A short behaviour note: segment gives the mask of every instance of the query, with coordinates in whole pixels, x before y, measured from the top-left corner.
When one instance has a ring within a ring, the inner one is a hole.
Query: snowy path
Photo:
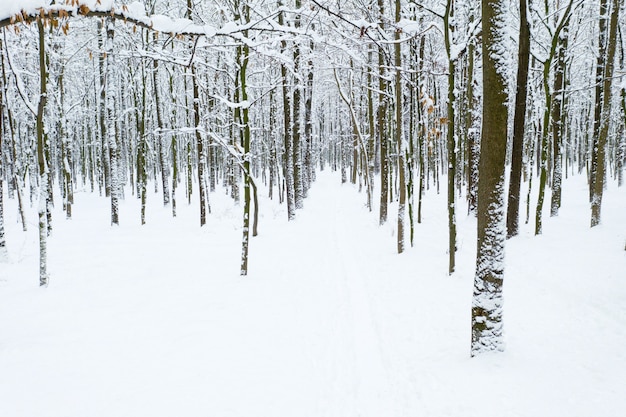
[[[369,416],[398,415],[385,362],[376,313],[372,304],[369,283],[372,278],[367,259],[377,256],[378,244],[373,243],[380,239],[381,234],[375,223],[375,215],[363,211],[363,194],[357,195],[348,184],[338,188],[335,178],[323,177],[312,191],[312,196],[305,201],[305,210],[297,212],[297,220],[279,232],[284,234],[280,240],[278,252],[290,251],[301,255],[281,263],[277,275],[288,274],[288,271],[297,271],[294,277],[302,297],[297,302],[301,316],[293,319],[308,323],[313,329],[318,328],[319,333],[313,335],[320,338],[322,345],[308,349],[311,360],[323,368],[321,378],[331,383],[314,400],[317,412],[311,415],[346,416]],[[253,241],[253,261],[271,255],[264,252],[263,241]],[[268,271],[257,271],[261,277],[272,273]],[[313,321],[324,324],[318,327]]]
[[[331,249],[336,259],[333,261],[340,265],[339,274],[335,279],[339,279],[344,286],[348,330],[351,334],[354,360],[355,385],[354,390],[355,408],[354,416],[379,416],[393,414],[394,402],[391,397],[392,390],[388,380],[388,373],[382,355],[382,346],[376,318],[370,298],[371,294],[368,287],[370,275],[363,258],[365,254],[361,252],[354,253],[350,247],[351,242],[371,241],[363,231],[363,224],[359,224],[359,213],[343,201],[339,188],[333,188],[334,193],[324,200],[333,202],[327,209],[332,210],[327,217],[332,218],[333,236],[333,244]],[[376,256],[372,252],[369,256]],[[352,238],[356,235],[357,239]]]

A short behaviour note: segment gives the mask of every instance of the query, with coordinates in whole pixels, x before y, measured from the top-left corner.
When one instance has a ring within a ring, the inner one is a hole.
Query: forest
[[[376,226],[370,233],[385,232],[371,258],[393,251],[401,265],[423,241],[441,242],[434,256],[446,258],[430,269],[449,278],[467,274],[467,239],[477,240],[471,254],[472,294],[466,294],[471,321],[471,357],[504,349],[502,292],[507,270],[505,245],[542,245],[545,226],[558,221],[568,203],[585,216],[583,234],[604,224],[603,205],[607,190],[622,198],[609,209],[618,223],[624,216],[624,165],[626,157],[626,14],[622,0],[214,0],[147,0],[132,2],[113,0],[1,0],[0,13],[0,259],[5,265],[14,263],[8,249],[36,229],[37,267],[22,279],[51,290],[56,285],[48,264],[64,249],[55,232],[77,217],[102,224],[121,233],[110,245],[123,244],[123,225],[139,223],[138,235],[168,217],[193,216],[194,232],[233,229],[239,236],[209,243],[239,255],[230,269],[255,280],[255,252],[273,256],[262,245],[267,235],[284,233],[269,209],[295,228],[313,219],[306,216],[310,206],[326,210],[315,200],[317,180],[329,187],[327,172],[335,173],[343,191],[324,203],[342,214],[348,210],[336,202],[357,190],[350,204],[363,207]],[[626,231],[610,223],[617,235],[610,272],[624,267]],[[79,201],[87,193],[107,208],[107,219],[90,214],[91,200],[82,208]],[[335,240],[344,226],[319,217],[319,227],[335,228]],[[434,236],[423,233],[435,217],[443,222]],[[366,291],[354,282],[345,284],[352,295]],[[239,221],[224,220],[225,210],[236,212]],[[577,190],[576,199],[563,197],[568,189]],[[286,249],[281,257],[302,256]],[[299,240],[307,241],[307,234],[285,239]],[[342,273],[360,275],[360,267]],[[343,237],[347,246],[359,238]],[[9,214],[18,226],[5,224]]]

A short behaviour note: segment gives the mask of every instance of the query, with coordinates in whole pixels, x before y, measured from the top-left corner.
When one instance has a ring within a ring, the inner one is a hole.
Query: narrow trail
[[[393,414],[394,404],[388,372],[383,359],[383,347],[376,321],[376,314],[373,307],[368,282],[371,278],[363,259],[366,254],[355,252],[353,248],[345,247],[355,240],[353,234],[362,234],[364,225],[360,223],[360,207],[349,207],[354,201],[345,201],[338,188],[333,186],[324,200],[334,202],[329,204],[327,216],[332,219],[332,244],[328,249],[329,255],[339,267],[336,277],[340,282],[345,295],[344,304],[346,326],[352,342],[343,348],[351,349],[353,379],[355,382],[353,387],[354,405],[353,412],[355,416],[380,416]]]

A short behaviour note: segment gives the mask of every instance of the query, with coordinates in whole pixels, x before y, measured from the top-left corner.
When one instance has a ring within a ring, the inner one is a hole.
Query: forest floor
[[[585,176],[565,180],[561,215],[552,219],[546,206],[543,235],[534,237],[532,224],[523,225],[521,235],[507,242],[504,290],[506,352],[469,358],[470,315],[476,244],[476,219],[466,215],[464,200],[459,200],[457,272],[447,275],[447,218],[445,194],[431,187],[424,199],[423,223],[415,225],[415,245],[400,256],[396,252],[396,206],[391,206],[388,223],[379,227],[377,210],[371,213],[365,208],[365,195],[330,172],[320,173],[295,221],[287,223],[285,206],[261,197],[259,235],[251,239],[249,276],[239,277],[242,209],[220,191],[210,194],[212,212],[205,227],[199,228],[197,200],[188,205],[181,190],[176,219],[158,194],[149,194],[147,224],[139,225],[139,203],[129,188],[121,206],[120,227],[110,227],[109,200],[79,189],[71,220],[66,220],[57,203],[49,249],[50,287],[38,288],[38,243],[36,209],[28,208],[28,232],[21,232],[15,201],[4,197],[9,261],[0,265],[0,416],[7,417],[236,417],[539,417],[620,417],[626,414],[626,191],[609,182],[603,203],[602,225],[590,230]]]

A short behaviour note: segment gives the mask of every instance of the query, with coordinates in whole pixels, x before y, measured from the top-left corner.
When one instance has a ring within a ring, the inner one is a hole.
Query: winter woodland
[[[282,314],[313,307],[316,296],[330,309],[318,316],[332,323],[332,311],[340,318],[331,335],[354,334],[354,338],[329,350],[353,352],[354,373],[334,375],[350,401],[320,393],[327,401],[318,409],[250,407],[246,415],[413,415],[421,406],[398,386],[420,387],[408,375],[417,362],[400,371],[404,351],[386,358],[381,352],[392,344],[364,347],[383,335],[406,347],[393,326],[426,320],[432,328],[452,313],[430,311],[431,317],[391,315],[393,286],[393,279],[441,280],[424,290],[453,294],[456,306],[442,305],[437,309],[461,309],[462,331],[444,334],[472,357],[505,350],[505,332],[516,342],[528,328],[506,325],[507,307],[503,294],[512,264],[511,311],[528,315],[543,298],[530,290],[559,279],[584,292],[589,279],[615,290],[604,306],[622,319],[608,347],[626,339],[624,325],[625,269],[626,237],[624,177],[626,154],[626,15],[623,0],[339,0],[147,0],[131,3],[115,0],[1,0],[0,11],[0,292],[15,285],[26,299],[53,292],[77,283],[69,271],[98,256],[63,237],[66,230],[108,242],[100,265],[107,273],[89,287],[134,294],[134,285],[157,289],[166,273],[152,270],[154,282],[124,284],[163,259],[171,259],[170,280],[217,275],[247,282],[289,272],[290,280],[272,279],[260,292],[271,300],[272,291],[293,298]],[[226,282],[197,281],[199,292],[227,294],[224,309],[269,307],[243,288],[240,301]],[[549,265],[594,252],[576,245],[569,254],[567,242],[602,242],[602,254],[569,269]],[[603,410],[595,415],[619,415],[617,397],[606,391],[602,405],[580,411]],[[341,357],[328,354],[320,360],[313,345],[310,352],[325,365],[310,377],[328,381],[324,366],[340,368]],[[460,401],[456,409],[429,408],[426,415],[476,415]],[[294,313],[306,326],[286,332],[325,332],[311,317]],[[232,322],[267,323],[277,318],[266,312],[256,321],[250,311]],[[309,276],[319,277],[308,298],[295,288]],[[192,296],[186,300],[198,316],[208,315]],[[109,249],[125,242],[151,247],[127,247],[128,254]],[[0,361],[6,379],[21,368]],[[493,407],[494,415],[517,415],[514,409]],[[471,283],[463,293],[449,281],[456,279]],[[143,303],[135,315],[148,308],[159,312],[159,303]],[[282,337],[278,331],[266,351],[276,350]],[[50,414],[32,409],[30,415],[66,415],[60,407]],[[623,352],[613,372],[626,372]],[[499,368],[488,362],[478,380]],[[344,311],[336,289],[351,300]],[[538,415],[579,415],[546,411],[547,401]],[[179,416],[212,410],[206,404]],[[120,282],[119,291],[98,281]],[[524,273],[530,281],[515,294]],[[0,358],[7,351],[0,332]],[[611,372],[601,387],[613,387]],[[108,415],[86,412],[88,403],[76,415]],[[173,283],[173,294],[189,284]],[[351,392],[342,381],[358,381]],[[594,275],[573,279],[578,270]],[[528,304],[522,309],[514,304],[524,298]],[[72,311],[91,311],[88,303]],[[414,302],[429,303],[424,293]],[[523,416],[533,407],[518,406]],[[218,331],[226,340],[235,333]],[[464,392],[471,403],[477,393]],[[548,282],[533,278],[549,274]],[[239,347],[242,358],[253,358]]]

